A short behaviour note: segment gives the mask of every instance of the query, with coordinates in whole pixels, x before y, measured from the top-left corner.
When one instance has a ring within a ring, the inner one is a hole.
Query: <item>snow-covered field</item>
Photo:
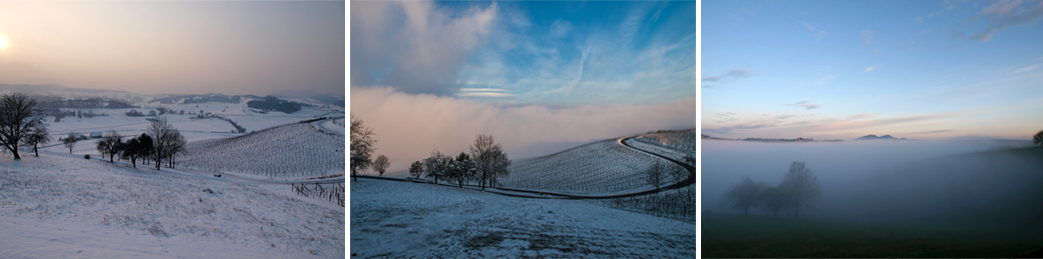
[[[319,176],[345,174],[345,139],[343,134],[339,135],[320,129],[320,125],[337,127],[325,120],[312,123],[297,123],[280,126],[233,138],[207,140],[192,142],[187,145],[187,154],[179,158],[179,165],[189,168],[219,172],[229,172],[281,178]],[[342,134],[344,127],[340,127]]]
[[[342,258],[344,254],[344,210],[336,205],[324,206],[293,194],[281,186],[265,186],[240,182],[193,177],[166,169],[162,173],[146,167],[131,168],[126,164],[115,164],[42,152],[40,158],[25,154],[22,161],[13,161],[8,153],[0,156],[0,258],[60,258],[67,257],[118,258],[166,257],[173,258]]]
[[[509,175],[499,181],[503,187],[537,190],[543,190],[563,193],[591,195],[638,191],[654,189],[646,180],[647,175],[643,172],[656,163],[667,166],[669,170],[684,170],[666,160],[621,145],[614,139],[595,142],[546,156],[512,161]],[[665,179],[670,184],[684,179],[675,179],[668,173]],[[688,174],[682,174],[685,178]]]
[[[184,109],[186,114],[166,114],[158,116],[166,119],[174,127],[178,129],[190,141],[244,135],[240,133],[230,133],[237,129],[227,121],[216,118],[198,118],[196,114],[201,112],[219,115],[232,120],[244,128],[249,132],[258,131],[277,126],[320,117],[344,117],[344,112],[332,109],[306,107],[299,111],[289,114],[278,112],[261,113],[257,110],[246,107],[245,100],[241,104],[221,103],[175,104],[165,104],[151,103],[152,106],[161,106],[171,110],[179,112]],[[54,122],[55,118],[51,116],[45,117],[52,138],[56,140],[70,133],[106,132],[110,130],[115,130],[126,136],[135,136],[145,132],[150,123],[147,119],[152,116],[136,117],[131,117],[124,114],[132,109],[147,114],[155,108],[128,108],[126,109],[61,109],[65,111],[91,111],[98,114],[103,113],[109,116],[82,117],[70,116],[62,118],[60,122]]]
[[[519,198],[445,186],[359,178],[358,182],[351,182],[351,246],[351,256],[360,258],[377,257],[458,258],[529,257],[576,258],[590,257],[607,258],[696,258],[696,225],[691,223],[609,208],[582,201]]]

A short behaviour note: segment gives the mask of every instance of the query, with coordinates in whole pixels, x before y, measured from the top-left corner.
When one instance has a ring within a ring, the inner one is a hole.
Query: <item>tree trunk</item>
[[[37,144],[34,144],[34,152],[36,157],[39,157]]]

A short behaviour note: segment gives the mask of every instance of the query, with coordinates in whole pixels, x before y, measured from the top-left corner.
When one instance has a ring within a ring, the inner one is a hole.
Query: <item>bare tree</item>
[[[810,209],[818,197],[821,193],[820,187],[817,182],[817,177],[813,175],[811,170],[806,168],[805,163],[794,161],[791,165],[789,170],[784,176],[783,181],[778,188],[784,192],[786,199],[786,206],[792,208],[795,212],[795,216],[799,218],[799,213],[800,209],[805,207]]]
[[[110,163],[114,163],[114,156],[119,153],[122,145],[122,137],[119,133],[114,130],[110,130],[102,139],[97,142],[96,148],[103,156],[108,155],[110,158]]]
[[[458,183],[458,187],[461,188],[464,181],[474,178],[477,173],[477,169],[474,162],[471,160],[470,156],[463,152],[461,152],[456,158],[455,160],[451,161],[449,165],[447,177],[456,179]]]
[[[139,136],[131,139],[126,142],[121,150],[121,157],[124,158],[130,159],[132,163],[132,166],[136,168],[136,160],[141,157],[143,161],[151,155],[153,149],[152,145],[152,141],[151,137],[144,133]]]
[[[1043,130],[1042,130],[1033,135],[1033,144],[1036,145],[1043,145]]]
[[[353,180],[357,181],[356,175],[359,170],[364,170],[372,164],[371,156],[375,149],[374,145],[376,141],[372,136],[375,135],[371,129],[364,126],[362,120],[354,118],[353,113],[350,116],[350,163]]]
[[[502,149],[500,145],[494,143],[493,136],[489,135],[483,135],[479,134],[476,138],[474,145],[470,147],[471,155],[475,164],[480,182],[480,187],[484,190],[485,186],[492,186],[498,177],[507,176],[509,172],[508,168],[511,162],[507,155]]]
[[[748,215],[748,209],[758,204],[761,199],[762,192],[765,188],[765,184],[761,182],[757,182],[748,176],[745,176],[742,180],[731,187],[726,194],[726,198],[732,206],[735,209],[744,211],[744,215]]]
[[[180,134],[179,130],[173,129],[170,135],[168,135],[169,140],[167,142],[167,151],[166,153],[168,161],[168,168],[175,168],[176,157],[177,155],[187,153],[186,144],[187,146],[187,141],[185,137]]]
[[[769,186],[764,188],[761,192],[759,196],[760,203],[759,203],[762,208],[773,213],[774,217],[777,217],[778,212],[786,206],[786,198],[784,193],[777,187]]]
[[[21,158],[18,152],[18,148],[26,145],[33,130],[37,125],[45,123],[39,115],[39,113],[36,109],[36,101],[30,98],[25,94],[19,93],[0,95],[0,142],[7,150],[13,154],[15,160],[20,160]]]
[[[444,177],[447,173],[449,165],[452,161],[452,157],[445,155],[439,151],[435,150],[430,157],[424,159],[424,175],[429,178],[433,178],[436,184],[437,184],[439,178]]]
[[[650,167],[646,170],[646,179],[647,183],[653,186],[657,191],[666,181],[664,177],[664,173],[666,172],[666,169],[661,163],[657,162]]]
[[[419,178],[424,171],[424,169],[423,164],[419,161],[414,161],[416,162],[412,163],[409,169],[410,175],[415,178]]]
[[[139,157],[139,150],[141,145],[138,138],[131,138],[123,144],[120,150],[120,157],[123,159],[128,159],[132,162],[132,166],[136,168],[136,161]]]
[[[156,165],[156,169],[160,171],[162,161],[175,153],[176,152],[177,141],[184,139],[180,136],[179,132],[168,123],[165,118],[156,117],[150,126],[147,130],[152,140],[152,158]]]
[[[28,139],[28,144],[32,146],[36,157],[39,157],[38,150],[38,146],[48,143],[51,139],[48,133],[47,124],[45,123],[39,123],[32,130]]]
[[[374,169],[378,172],[381,177],[390,165],[390,163],[388,159],[385,155],[380,155],[373,161],[373,165]]]
[[[658,194],[660,187],[665,183],[664,174],[666,173],[666,169],[660,162],[656,162],[645,171],[647,183],[653,186],[656,193],[651,194],[651,211],[655,212],[659,212],[659,207]]]
[[[63,140],[63,142],[64,146],[68,148],[71,155],[77,140],[75,134],[71,133]]]

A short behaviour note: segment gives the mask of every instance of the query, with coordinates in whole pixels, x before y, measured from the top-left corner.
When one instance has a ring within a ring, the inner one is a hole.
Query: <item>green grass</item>
[[[944,257],[948,258],[985,257],[1011,257],[1034,250],[1043,245],[1043,235],[1040,227],[981,225],[933,220],[874,222],[865,223],[833,222],[765,216],[719,215],[703,215],[702,220],[702,256],[711,258],[730,257],[813,257],[817,258],[886,257]]]

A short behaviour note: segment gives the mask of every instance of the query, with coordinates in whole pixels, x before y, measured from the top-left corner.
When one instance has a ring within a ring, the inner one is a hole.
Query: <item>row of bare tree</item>
[[[811,208],[821,193],[820,187],[817,181],[817,176],[813,175],[811,170],[807,168],[804,162],[794,161],[780,184],[776,186],[768,186],[764,182],[756,181],[747,176],[731,187],[726,194],[725,199],[731,204],[733,209],[742,210],[747,215],[750,208],[759,207],[771,212],[777,217],[779,210],[791,210],[797,218],[801,208]]]
[[[153,120],[147,132],[124,142],[121,134],[113,130],[105,134],[103,138],[97,142],[96,149],[103,155],[109,156],[110,163],[114,162],[114,157],[118,155],[123,159],[128,159],[132,162],[132,166],[136,167],[136,160],[140,158],[154,161],[158,171],[165,159],[170,167],[174,169],[177,155],[186,153],[187,140],[177,129],[173,127],[163,118],[158,118]],[[75,137],[71,133],[65,140],[66,145],[72,153],[72,148],[75,144]]]
[[[498,178],[507,176],[509,173],[508,166],[512,163],[500,145],[494,142],[493,136],[479,134],[470,149],[470,153],[462,152],[454,158],[439,151],[433,151],[431,156],[421,161],[414,162],[409,169],[411,176],[418,178],[422,177],[433,178],[437,184],[439,178],[455,180],[460,188],[466,182],[477,181],[479,186],[483,189],[487,186],[495,186]]]

